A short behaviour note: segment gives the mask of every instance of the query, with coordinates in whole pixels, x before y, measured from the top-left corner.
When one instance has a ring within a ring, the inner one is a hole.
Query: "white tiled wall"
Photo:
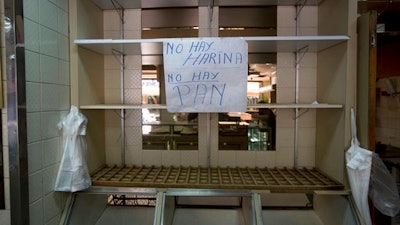
[[[103,12],[104,22],[104,38],[141,38],[141,10],[131,9],[124,12],[124,32],[121,34],[121,21],[118,13],[114,10],[107,10]],[[142,147],[141,136],[141,110],[127,110],[125,114],[125,138],[126,136],[125,163],[128,165],[139,165],[143,163],[142,158],[148,158],[139,151]],[[124,104],[141,104],[142,100],[141,79],[141,69],[142,61],[140,55],[130,55],[125,57],[124,74],[123,79],[124,87]],[[110,112],[109,110],[106,114],[106,163],[110,165],[116,164],[121,165],[121,134],[122,136],[120,121],[121,111]],[[121,104],[121,75],[120,71],[122,60],[117,56],[112,55],[104,57],[105,65],[104,67],[105,71],[105,99],[106,103]]]
[[[317,35],[317,13],[318,7],[314,6],[304,6],[298,14],[294,6],[279,6],[277,16],[277,34],[282,36],[291,35]],[[293,166],[295,158],[295,118],[295,114],[294,110],[280,109],[277,112],[277,150],[275,154],[275,163],[271,166]],[[315,166],[315,138],[316,126],[315,122],[316,114],[315,110],[309,110],[303,109],[298,113],[301,115],[298,119],[298,136],[297,140],[298,152],[298,166]],[[296,84],[296,58],[295,53],[277,53],[277,103],[291,103],[295,102],[296,94],[295,90]],[[298,57],[297,61],[299,62],[298,99],[299,103],[311,103],[317,100],[316,92],[317,76],[316,68],[317,66],[317,58],[315,53],[302,52]]]
[[[126,110],[125,131],[126,140],[125,163],[128,165],[172,165],[176,166],[181,165],[192,166],[199,165],[200,152],[196,151],[158,151],[156,150],[142,151],[142,128],[141,123],[142,119],[140,110]],[[130,55],[125,57],[124,84],[124,96],[126,104],[141,104],[142,100],[141,79],[141,70],[142,60],[140,55]],[[110,165],[121,163],[121,135],[119,111],[108,111],[106,114],[106,163]],[[121,86],[120,73],[120,62],[117,56],[105,56],[105,89],[106,103],[121,103],[120,90]],[[124,26],[124,38],[141,38],[141,10],[131,9],[124,12],[125,23]],[[107,11],[103,13],[104,19],[104,38],[120,38],[120,19],[117,13],[113,10]],[[200,31],[210,31],[204,24],[200,26]],[[203,22],[208,24],[208,20]],[[204,10],[199,11],[204,12]]]
[[[62,153],[57,123],[68,113],[70,106],[69,46],[68,15],[68,0],[24,0],[24,19],[25,41],[27,108],[28,159],[30,220],[30,225],[58,224],[67,197],[65,193],[54,192],[53,189]]]
[[[278,110],[277,123],[278,130],[277,137],[277,147],[278,151],[262,153],[254,152],[243,152],[227,151],[211,152],[213,164],[217,163],[221,166],[294,166],[294,110]],[[186,151],[184,156],[182,152],[146,151],[141,151],[141,119],[139,110],[128,110],[127,115],[133,119],[127,118],[126,129],[127,144],[126,151],[126,164],[169,165],[180,165],[184,163],[196,165],[204,163],[200,158],[203,153],[194,154]],[[278,35],[317,35],[317,6],[305,6],[299,14],[296,25],[296,8],[291,6],[278,6]],[[295,99],[295,87],[296,59],[294,53],[278,53],[277,58],[278,65],[277,70],[278,77],[277,98],[278,103],[293,103]],[[302,115],[298,120],[299,128],[299,166],[314,166],[315,138],[315,120],[316,114],[315,110],[300,111]],[[299,71],[300,75],[298,83],[300,88],[299,103],[310,103],[317,100],[316,91],[317,78],[316,74],[317,58],[315,53],[306,53],[301,55]],[[106,146],[107,164],[120,164],[121,160],[120,148],[121,144],[121,134],[118,112],[106,112]],[[141,104],[141,88],[136,84],[140,84],[140,71],[141,61],[140,56],[130,56],[125,59],[125,103]],[[105,56],[105,89],[106,103],[120,103],[120,64],[116,56]],[[140,38],[141,30],[141,10],[126,10],[125,15],[126,22],[124,26],[125,38]],[[120,38],[120,18],[114,10],[104,12],[104,38]],[[209,18],[207,10],[200,9],[199,31],[201,36],[208,36],[218,32],[218,19],[217,17],[210,26],[209,20],[202,20],[203,17]],[[300,29],[295,30],[298,24]],[[214,12],[214,16],[219,15]]]

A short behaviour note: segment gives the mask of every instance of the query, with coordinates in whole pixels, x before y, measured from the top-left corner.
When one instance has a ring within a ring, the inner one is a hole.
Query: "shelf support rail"
[[[209,19],[208,23],[209,21],[208,28],[208,36],[211,37],[212,35],[212,27],[214,11],[214,4],[215,6],[214,0],[210,0],[208,3],[208,13]]]
[[[297,21],[299,17],[302,10],[306,4],[308,0],[298,0],[296,3],[296,13],[295,20]]]
[[[114,9],[115,9],[119,16],[120,20],[120,24],[123,25],[125,21],[124,20],[124,9],[122,5],[116,0],[110,0],[112,4]],[[120,29],[123,31],[123,28]]]
[[[121,105],[125,103],[124,85],[125,67],[125,54],[122,52],[118,50],[114,49],[112,49],[112,53],[113,55],[117,60],[120,64],[120,86],[121,90],[120,93],[120,97]],[[126,113],[125,109],[120,109],[120,113],[119,118],[120,116],[121,132],[121,165],[125,166],[125,153],[126,149],[125,132],[125,122],[126,118],[125,113]]]
[[[299,92],[300,86],[299,88],[300,72],[300,65],[303,58],[308,51],[308,45],[298,49],[295,54],[295,69],[296,67],[295,76],[295,103],[298,104],[299,102]],[[298,115],[297,114],[295,118],[297,118],[300,116]]]
[[[205,113],[206,125],[206,134],[207,132],[206,141],[206,163],[208,167],[211,165],[211,129],[212,119],[214,114],[209,113]],[[209,0],[208,2],[207,9],[208,17],[207,32],[207,36],[212,38],[213,34],[212,30],[213,26],[213,21],[215,10],[214,12],[215,0]]]
[[[125,75],[125,54],[122,52],[115,49],[112,49],[112,54],[117,58],[120,63],[120,98],[121,104],[125,103],[124,79]],[[126,137],[125,126],[125,109],[121,109],[120,111],[121,137],[121,165],[125,167],[125,160],[126,144],[125,135]],[[116,0],[110,0],[116,12],[118,13],[120,21],[120,39],[124,39],[125,36],[124,31],[124,22],[125,24],[124,15],[124,7]]]
[[[295,56],[295,64],[296,62],[295,69],[295,104],[299,104],[299,90],[300,70],[300,64],[303,58],[308,51],[308,46],[305,46],[296,51]],[[303,115],[304,113],[308,112],[308,109],[302,113],[300,113],[300,109],[296,107],[295,112],[294,122],[295,121],[294,127],[295,125],[294,142],[294,167],[297,168],[298,166],[298,138],[299,128],[298,121],[299,117]]]
[[[306,46],[299,48],[295,53],[295,104],[299,104],[299,90],[300,70],[300,64],[304,56],[308,51],[308,46]],[[298,154],[299,150],[298,141],[299,137],[299,122],[298,120],[300,116],[304,114],[304,113],[300,114],[300,109],[296,107],[295,111],[294,128],[294,167],[297,168],[298,166],[298,162],[299,158]],[[296,28],[296,36],[298,36],[300,32],[300,24],[299,17],[301,12],[303,8],[306,4],[308,0],[298,0],[296,4],[296,14],[295,18]]]

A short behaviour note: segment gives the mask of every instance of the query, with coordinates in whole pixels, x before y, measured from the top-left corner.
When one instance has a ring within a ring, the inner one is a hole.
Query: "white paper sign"
[[[246,102],[248,63],[248,49],[246,41],[240,38],[184,38],[180,39],[172,39],[164,43],[163,47],[167,104],[167,108],[169,112],[242,112],[246,111]]]

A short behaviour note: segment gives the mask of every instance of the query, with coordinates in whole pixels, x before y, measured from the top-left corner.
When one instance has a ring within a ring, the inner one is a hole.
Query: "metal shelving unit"
[[[111,195],[116,193],[143,196],[150,196],[155,202],[155,207],[150,209],[150,215],[155,216],[146,223],[155,225],[162,224],[180,224],[175,220],[180,220],[183,214],[193,215],[183,211],[177,205],[178,199],[183,197],[196,198],[205,198],[207,203],[212,204],[221,203],[220,197],[239,199],[240,204],[234,207],[235,216],[241,218],[242,224],[262,225],[270,222],[263,209],[262,196],[267,196],[273,192],[312,194],[326,208],[331,207],[327,203],[333,197],[332,205],[338,206],[342,209],[353,203],[347,200],[351,194],[344,190],[344,185],[312,168],[279,168],[229,168],[224,167],[214,168],[172,167],[174,166],[130,167],[124,165],[100,168],[93,176],[93,187],[86,191],[74,194],[65,224],[72,224],[77,221],[82,222],[82,218],[88,221],[99,221],[105,209],[109,209],[105,200]],[[305,50],[309,52],[319,52],[347,42],[351,38],[343,35],[327,36],[279,36],[241,37],[248,42],[249,53],[260,52],[273,52],[300,53]],[[80,48],[104,55],[113,55],[117,52],[122,57],[126,55],[162,55],[162,42],[169,40],[164,38],[146,39],[122,39],[75,39],[74,44]],[[183,7],[194,7],[205,6],[211,9],[214,5],[214,1],[200,0],[181,1],[177,0],[168,1],[156,0],[152,1],[142,0],[91,0],[99,7],[104,10],[118,10],[147,8],[176,6]],[[250,104],[248,108],[296,109],[296,118],[302,115],[299,110],[318,109],[331,109],[335,112],[346,108],[344,104],[328,103],[299,103],[296,96],[296,102],[281,104]],[[303,6],[307,5],[318,6],[323,0],[288,0],[282,1],[278,0],[262,1],[257,0],[239,1],[219,0],[217,6],[255,6],[262,5],[285,6]],[[120,110],[123,116],[124,111],[129,109],[138,110],[145,108],[150,109],[167,109],[166,105],[157,104],[153,105],[139,105],[125,104],[121,90],[122,97],[121,104],[104,104],[97,102],[90,104],[80,105],[81,109],[90,110]],[[132,223],[138,222],[140,215],[133,219],[131,211],[127,210],[121,217],[132,218]],[[352,213],[342,213],[350,220],[356,220]],[[83,217],[86,208],[92,208],[91,212]],[[199,202],[194,202],[193,208],[199,206]],[[124,130],[123,119],[121,115],[121,126]],[[300,63],[296,59],[296,68]],[[122,62],[121,71],[125,70]],[[205,138],[210,142],[210,137]]]

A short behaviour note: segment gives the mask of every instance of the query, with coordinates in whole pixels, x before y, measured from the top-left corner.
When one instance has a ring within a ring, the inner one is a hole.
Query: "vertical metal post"
[[[125,109],[121,109],[120,113],[121,113],[120,121],[121,125],[121,166],[125,166],[125,158],[126,148],[126,144],[125,119]],[[121,81],[120,85],[121,89],[120,96],[121,94],[121,104],[125,104],[125,100],[124,91],[125,90],[124,85],[125,82],[124,81],[125,71],[124,73],[125,67],[125,58],[124,54],[121,54],[120,57],[121,61],[120,70],[120,81]]]
[[[120,113],[121,137],[121,166],[125,166],[126,144],[126,135],[125,126],[126,128],[125,120],[125,116],[126,110],[121,108]],[[123,49],[116,51],[120,54],[119,58],[120,62],[120,98],[121,104],[125,104],[124,81],[125,75],[125,54],[121,51],[119,51]],[[125,35],[124,34],[124,15],[125,11],[123,7],[117,2],[119,1],[111,0],[111,2],[114,8],[118,14],[120,18],[120,39],[124,39]]]
[[[294,117],[295,122],[294,127],[295,125],[294,136],[294,167],[297,168],[298,166],[298,154],[299,150],[298,143],[299,123],[299,121],[298,121],[300,113],[299,112],[299,108],[295,108],[295,119]],[[299,54],[297,51],[295,54],[296,67],[295,84],[295,103],[298,104],[299,102],[299,86],[298,88],[299,82],[299,78],[300,74],[299,70],[299,61],[298,63]]]
[[[11,224],[16,225],[29,225],[29,197],[28,174],[27,145],[26,107],[25,76],[25,59],[24,36],[23,11],[23,0],[4,0],[5,14],[4,20],[5,26],[6,56],[7,99],[7,114],[9,151],[10,196],[11,218]]]
[[[121,159],[121,166],[125,166],[126,145],[126,141],[125,122],[125,113],[126,113],[125,109],[121,109],[121,149],[122,147],[121,154],[122,152]],[[125,74],[125,56],[123,52],[120,57],[121,57],[120,73],[121,89],[121,104],[125,104],[125,95],[124,90],[125,90],[124,86],[125,80],[124,82]],[[120,22],[120,35],[121,39],[124,39],[125,35],[124,34],[124,10],[121,6],[120,11],[120,17],[121,15]]]
[[[298,129],[299,131],[298,124],[299,112],[299,108],[295,108],[294,129],[294,167],[297,168],[298,166]],[[299,54],[300,54],[297,50],[295,53],[295,104],[299,103],[299,87],[300,67]],[[299,19],[299,14],[302,8],[303,7],[296,6],[296,19],[295,17],[296,23],[296,36],[299,35],[299,28],[300,24]]]
[[[157,194],[155,210],[154,216],[155,215],[153,223],[153,225],[163,225],[164,219],[165,201],[166,195],[165,197],[165,192],[158,192]]]
[[[261,195],[260,193],[253,193],[252,196],[252,210],[254,214],[254,223],[257,225],[264,225],[262,214],[262,210]]]
[[[211,165],[211,122],[212,114],[210,113],[206,113],[206,132],[207,134],[206,139],[207,147],[206,145],[207,157],[207,167],[210,167]],[[212,37],[212,27],[214,12],[213,8],[214,6],[214,1],[210,1],[207,7],[209,19],[208,17],[208,26],[207,30],[208,32],[207,36],[210,37]]]

